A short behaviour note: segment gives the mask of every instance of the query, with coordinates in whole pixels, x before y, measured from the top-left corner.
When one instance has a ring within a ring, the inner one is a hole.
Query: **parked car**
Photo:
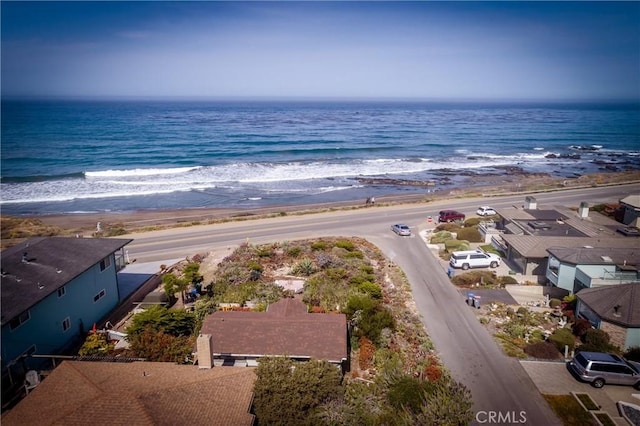
[[[401,236],[411,236],[411,232],[410,227],[404,224],[395,224],[391,226],[392,231]]]
[[[580,380],[589,383],[596,388],[600,388],[607,384],[629,385],[640,390],[640,363],[629,361],[614,354],[598,352],[578,352],[568,364],[569,370]]]
[[[477,215],[482,216],[488,216],[495,215],[498,213],[492,207],[486,206],[483,206],[479,207],[476,213]]]
[[[465,221],[465,216],[463,213],[453,210],[444,210],[439,212],[438,221],[442,223],[443,222]]]
[[[498,255],[492,253],[488,253],[480,249],[475,250],[453,252],[450,258],[450,265],[454,268],[460,268],[464,270],[471,268],[489,267],[494,268],[499,267],[501,260]]]

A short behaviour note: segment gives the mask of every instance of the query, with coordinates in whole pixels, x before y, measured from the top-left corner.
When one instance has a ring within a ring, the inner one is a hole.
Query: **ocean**
[[[40,215],[66,213],[111,212],[207,207],[244,208],[359,200],[374,196],[430,193],[467,185],[482,184],[485,177],[517,170],[570,178],[591,172],[640,170],[640,104],[482,103],[430,102],[146,101],[67,101],[2,100],[1,121],[1,214],[18,215]]]

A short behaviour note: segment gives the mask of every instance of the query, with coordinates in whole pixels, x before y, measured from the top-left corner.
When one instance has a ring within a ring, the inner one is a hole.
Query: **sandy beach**
[[[72,214],[50,215],[15,219],[2,216],[3,246],[10,245],[11,239],[40,235],[65,235],[78,233],[87,236],[95,234],[99,223],[102,236],[114,236],[120,234],[163,228],[220,222],[224,221],[292,214],[300,214],[338,209],[365,208],[365,199],[341,202],[300,205],[287,205],[248,209],[236,208],[200,208],[165,210],[150,210],[121,213]],[[599,185],[612,185],[635,182],[640,182],[640,171],[591,174],[572,179],[564,179],[535,175],[510,175],[498,177],[482,186],[474,186],[452,189],[435,193],[415,194],[391,194],[376,198],[376,205],[383,205],[432,202],[454,198],[475,197],[487,197],[518,193],[522,194],[585,187]],[[38,227],[45,229],[39,231]]]

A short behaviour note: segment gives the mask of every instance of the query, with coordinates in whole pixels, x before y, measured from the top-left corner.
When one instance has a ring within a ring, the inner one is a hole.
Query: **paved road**
[[[457,380],[465,384],[472,392],[478,424],[487,424],[490,415],[513,421],[504,423],[539,425],[560,424],[519,362],[505,356],[450,284],[443,268],[417,236],[406,238],[395,236],[388,227],[393,223],[404,222],[414,228],[414,235],[426,225],[426,216],[435,216],[437,211],[446,208],[455,208],[471,215],[479,205],[489,204],[497,208],[524,204],[524,195],[497,198],[454,200],[429,204],[383,207],[266,219],[182,228],[131,235],[135,240],[128,248],[130,257],[145,262],[188,256],[200,252],[232,250],[244,241],[257,244],[261,243],[327,236],[359,236],[367,239],[376,245],[405,271],[411,285],[417,305],[423,316],[423,321],[443,361]],[[566,191],[536,195],[539,204],[557,204],[576,206],[584,200],[590,203],[615,202],[632,193],[640,193],[640,184]]]

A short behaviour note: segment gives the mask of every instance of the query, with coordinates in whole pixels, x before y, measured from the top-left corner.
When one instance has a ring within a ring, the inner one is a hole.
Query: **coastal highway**
[[[490,416],[504,424],[551,425],[560,424],[518,361],[505,356],[451,284],[439,263],[416,233],[434,223],[427,223],[428,216],[435,218],[438,211],[447,208],[459,210],[471,217],[479,205],[490,205],[497,209],[524,204],[525,194],[498,197],[444,200],[432,203],[380,206],[360,209],[278,217],[172,229],[120,236],[135,239],[127,247],[130,258],[140,262],[169,260],[206,252],[229,253],[244,241],[254,244],[327,236],[355,236],[364,238],[377,245],[385,255],[403,269],[411,285],[414,298],[423,318],[423,322],[442,360],[455,378],[469,388],[473,396],[476,424],[487,423]],[[640,184],[578,189],[535,194],[539,206],[550,205],[578,206],[583,201],[593,204],[616,202],[628,195],[640,193]],[[390,225],[399,222],[407,223],[414,230],[414,236],[407,238],[398,237],[390,231]]]

